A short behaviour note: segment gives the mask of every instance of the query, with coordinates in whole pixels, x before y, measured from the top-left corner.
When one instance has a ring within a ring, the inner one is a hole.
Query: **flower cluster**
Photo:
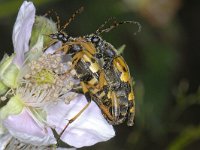
[[[48,45],[51,39],[45,35],[57,32],[56,24],[51,20],[42,16],[35,16],[35,8],[32,2],[24,1],[20,9],[14,26],[12,39],[15,53],[11,56],[5,55],[0,64],[0,149],[5,149],[11,147],[16,143],[13,139],[24,144],[28,144],[34,146],[53,146],[57,144],[57,140],[51,129],[53,129],[58,133],[60,133],[71,118],[72,118],[88,103],[84,95],[78,94],[70,91],[72,88],[80,82],[73,78],[73,72],[66,73],[70,67],[71,63],[64,54],[54,54],[53,52],[61,46],[59,42],[52,45]],[[106,141],[113,137],[115,134],[113,127],[107,123],[97,105],[93,101],[86,110],[71,124],[70,124],[61,137],[61,140],[71,146],[76,148],[93,145],[98,142]],[[47,47],[47,51],[43,51],[44,47]]]

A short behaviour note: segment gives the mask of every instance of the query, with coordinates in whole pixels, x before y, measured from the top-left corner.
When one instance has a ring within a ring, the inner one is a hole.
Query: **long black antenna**
[[[46,13],[44,15],[45,17],[51,14],[54,14],[56,17],[56,25],[58,29],[59,32],[60,28],[60,17],[59,17],[57,12],[56,11],[52,9],[53,10],[50,10]]]
[[[77,15],[81,13],[84,9],[83,5],[82,8],[81,6],[78,10],[74,11],[76,12],[72,14],[72,15],[66,23],[61,27],[60,31],[62,31],[74,20]]]
[[[107,19],[95,32],[95,34],[97,34],[98,35],[106,24],[107,24],[111,21],[117,19],[115,17],[111,17]]]
[[[140,32],[141,31],[141,27],[142,27],[139,22],[133,21],[119,21],[121,22],[114,21],[112,25],[107,28],[103,29],[101,28],[103,28],[102,25],[100,27],[102,27],[98,29],[95,33],[98,35],[99,35],[105,32],[109,32],[114,29],[123,24],[136,24],[138,27],[138,31],[136,32]],[[107,20],[103,25],[104,26],[107,22]]]

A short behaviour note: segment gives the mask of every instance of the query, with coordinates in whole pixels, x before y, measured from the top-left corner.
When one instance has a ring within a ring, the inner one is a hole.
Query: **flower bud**
[[[44,46],[46,46],[50,41],[51,40],[48,35],[52,33],[58,32],[57,31],[56,23],[49,19],[45,17],[41,16],[36,16],[34,25],[33,26],[31,38],[30,43],[30,48],[32,48],[37,42],[39,37],[42,36],[44,37]]]

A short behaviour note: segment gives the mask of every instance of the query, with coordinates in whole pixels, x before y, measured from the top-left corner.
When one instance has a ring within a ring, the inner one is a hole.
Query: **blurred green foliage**
[[[193,142],[200,139],[200,127],[198,126],[196,127],[186,127],[182,130],[180,135],[170,144],[168,149],[171,150],[180,150],[184,149]]]
[[[154,150],[167,149],[171,150],[194,149],[200,149],[200,145],[194,142],[200,141],[200,129],[199,125],[200,121],[199,117],[200,111],[200,97],[199,78],[200,74],[199,51],[199,38],[197,32],[200,24],[197,20],[200,9],[197,5],[200,2],[192,1],[182,1],[182,8],[172,7],[175,10],[167,10],[166,14],[172,14],[165,24],[158,24],[159,20],[155,20],[154,16],[154,12],[148,12],[150,6],[158,3],[148,3],[148,5],[139,5],[140,7],[133,6],[130,0],[101,0],[91,1],[87,0],[83,1],[79,0],[73,1],[67,0],[33,0],[37,8],[37,14],[43,15],[49,10],[53,9],[57,11],[61,18],[62,24],[77,9],[81,6],[85,6],[85,11],[71,24],[67,30],[69,34],[75,36],[89,34],[93,32],[107,19],[113,16],[120,20],[137,20],[142,26],[142,31],[136,35],[134,35],[138,27],[134,25],[124,25],[113,31],[103,35],[104,39],[112,44],[117,48],[125,44],[126,48],[121,47],[122,54],[130,67],[130,71],[135,81],[136,105],[136,114],[135,125],[131,128],[126,126],[125,124],[116,126],[116,137],[107,142],[101,143],[91,147],[82,149],[105,149],[126,150],[130,149],[141,150],[145,149]],[[4,53],[8,50],[12,51],[11,34],[16,14],[23,0],[5,0],[0,2],[0,44],[4,43],[3,47]],[[156,6],[156,15],[163,14],[159,11],[164,11],[163,7]],[[177,5],[172,0],[170,6]],[[165,19],[166,16],[160,16],[160,19]],[[135,2],[139,3],[139,0],[132,0]],[[141,0],[141,3],[146,1]],[[165,0],[167,4],[169,1]]]
[[[17,12],[23,1],[24,0],[4,0],[4,1],[2,0],[2,2],[0,2],[1,6],[0,4],[0,18],[9,16],[15,14]],[[34,1],[33,1],[36,6],[41,5],[45,5],[43,4],[48,3],[54,0],[36,0]]]

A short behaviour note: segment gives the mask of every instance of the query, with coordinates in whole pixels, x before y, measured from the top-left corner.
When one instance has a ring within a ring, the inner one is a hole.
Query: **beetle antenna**
[[[95,32],[95,34],[98,34],[96,35],[100,34],[101,30],[105,27],[106,23],[107,25],[110,21],[115,20],[117,19],[115,17],[111,17],[107,19]]]
[[[133,33],[136,34],[138,32],[140,32],[142,27],[140,23],[135,21],[122,21],[120,22],[114,21],[112,25],[109,27],[104,29],[98,30],[99,31],[95,33],[98,35],[99,35],[105,32],[109,32],[114,29],[123,24],[135,24],[139,27],[138,28],[137,32]]]
[[[82,8],[81,6],[78,10],[74,11],[76,12],[72,14],[72,15],[66,23],[62,26],[60,31],[62,31],[74,20],[77,15],[81,13],[84,9],[83,5]]]

